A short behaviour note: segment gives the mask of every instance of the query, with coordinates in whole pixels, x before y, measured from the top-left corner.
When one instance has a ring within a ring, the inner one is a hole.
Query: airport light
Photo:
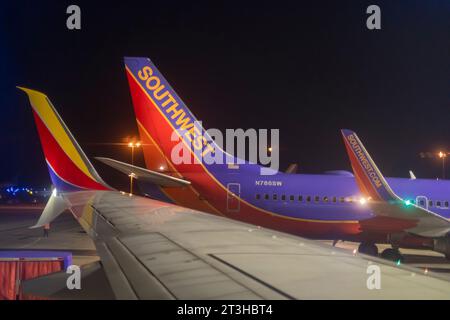
[[[445,179],[445,162],[448,155],[450,155],[450,152],[444,151],[440,151],[436,153],[432,152],[420,152],[420,154],[419,154],[421,158],[436,158],[436,157],[442,160],[442,179]]]
[[[139,148],[141,146],[141,142],[130,142],[129,141],[128,146],[131,150],[131,164],[133,167],[134,163],[134,150],[135,148]],[[135,174],[133,173],[132,173],[129,175],[130,179],[130,197],[133,193],[133,179],[135,178]]]

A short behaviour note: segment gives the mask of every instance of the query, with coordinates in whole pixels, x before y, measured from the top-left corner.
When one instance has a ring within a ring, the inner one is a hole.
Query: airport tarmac
[[[94,243],[69,213],[64,213],[54,221],[51,225],[50,233],[48,238],[43,238],[43,229],[29,229],[29,227],[34,225],[37,221],[44,207],[24,206],[0,206],[0,250],[9,250],[13,249],[28,250],[58,250],[69,251],[73,253],[73,263],[82,266],[99,260],[96,252]]]
[[[69,291],[65,285],[67,274],[62,272],[52,276],[47,276],[33,280],[29,280],[24,283],[24,292],[39,296],[43,296],[55,299],[114,299],[113,295],[101,266],[93,241],[82,229],[69,212],[64,213],[52,223],[48,238],[44,238],[42,228],[30,229],[37,221],[44,207],[34,206],[0,206],[0,250],[42,250],[49,251],[54,250],[71,252],[73,256],[73,264],[80,266],[83,270],[82,274],[87,280],[83,282],[83,290],[79,292]]]
[[[97,279],[90,285],[96,289],[102,286],[108,286],[106,279],[99,262],[94,243],[69,213],[64,213],[52,223],[49,237],[44,239],[42,229],[29,229],[38,219],[43,207],[15,206],[0,206],[0,250],[22,249],[27,250],[61,250],[73,252],[73,263],[87,269],[86,273],[92,278]],[[433,272],[450,281],[450,262],[445,259],[443,255],[429,250],[422,250],[400,249],[405,258],[404,264],[419,268],[423,273]],[[28,287],[30,292],[38,294],[41,287],[46,287],[50,290],[53,286],[48,283],[53,283],[55,288],[56,283],[61,283],[63,275],[61,274],[59,279],[50,277],[31,281]],[[84,299],[112,299],[113,296],[109,288],[103,291],[95,290],[89,293],[83,292],[88,295],[77,297]],[[358,243],[346,242],[339,242],[336,246],[352,252],[358,247]],[[58,294],[49,295],[57,299],[74,298],[72,293],[58,291]],[[389,246],[385,245],[377,245],[380,252]],[[331,245],[331,241],[321,241],[325,243]]]

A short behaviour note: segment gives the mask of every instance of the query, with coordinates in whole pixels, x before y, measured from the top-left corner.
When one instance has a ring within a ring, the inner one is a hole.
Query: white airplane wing
[[[420,274],[417,270],[397,267],[385,261],[370,257],[354,255],[350,252],[313,241],[192,210],[142,197],[123,195],[118,192],[93,192],[87,191],[63,195],[70,209],[94,240],[107,276],[118,299],[437,299],[450,297],[450,287],[446,281]],[[383,290],[369,290],[367,286],[369,265],[379,266],[381,273]]]

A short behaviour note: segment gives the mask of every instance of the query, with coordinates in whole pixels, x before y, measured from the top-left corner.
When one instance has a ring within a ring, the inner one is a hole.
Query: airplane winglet
[[[383,201],[395,201],[400,199],[393,191],[372,159],[355,132],[347,129],[342,129],[341,131],[346,149],[352,166],[357,183],[362,193],[366,196],[374,200]]]
[[[112,190],[100,177],[54,107],[47,96],[43,93],[38,91],[18,86],[17,88],[25,92],[29,99],[45,158],[48,166],[50,177],[54,186],[61,192],[65,191],[94,190]]]

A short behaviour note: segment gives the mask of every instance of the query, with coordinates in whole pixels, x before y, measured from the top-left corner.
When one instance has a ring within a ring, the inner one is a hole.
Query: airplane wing
[[[448,298],[450,291],[447,281],[422,275],[415,270],[402,269],[380,259],[362,256],[355,256],[350,252],[313,241],[261,228],[236,221],[142,197],[123,195],[118,192],[104,191],[86,191],[64,195],[69,207],[94,240],[108,279],[117,299],[387,299]],[[383,290],[368,290],[367,285],[367,268],[372,263],[381,268]]]
[[[127,175],[133,174],[134,178],[148,181],[160,186],[165,187],[182,187],[191,185],[190,181],[174,177],[158,172],[146,169],[126,163],[113,159],[101,157],[96,157],[96,159],[107,165],[112,167],[117,170]]]
[[[23,89],[29,96],[51,179],[56,188],[52,204],[45,209],[40,223],[50,223],[63,208],[68,208],[86,232],[94,241],[106,275],[116,298],[121,299],[400,299],[448,299],[450,292],[448,282],[429,275],[420,274],[418,270],[409,270],[371,257],[355,256],[346,251],[304,239],[158,201],[115,191],[103,182],[45,95],[33,90]],[[382,278],[382,290],[369,290],[367,282],[373,272],[368,269],[373,263]],[[59,205],[62,200],[66,206]]]
[[[446,219],[438,215],[407,200],[401,198],[395,194],[366,150],[356,133],[350,130],[341,130],[347,152],[352,166],[356,181],[361,192],[369,199],[368,204],[376,215],[406,220],[412,223],[407,231],[425,237],[441,237],[446,235],[450,230],[450,222]]]

